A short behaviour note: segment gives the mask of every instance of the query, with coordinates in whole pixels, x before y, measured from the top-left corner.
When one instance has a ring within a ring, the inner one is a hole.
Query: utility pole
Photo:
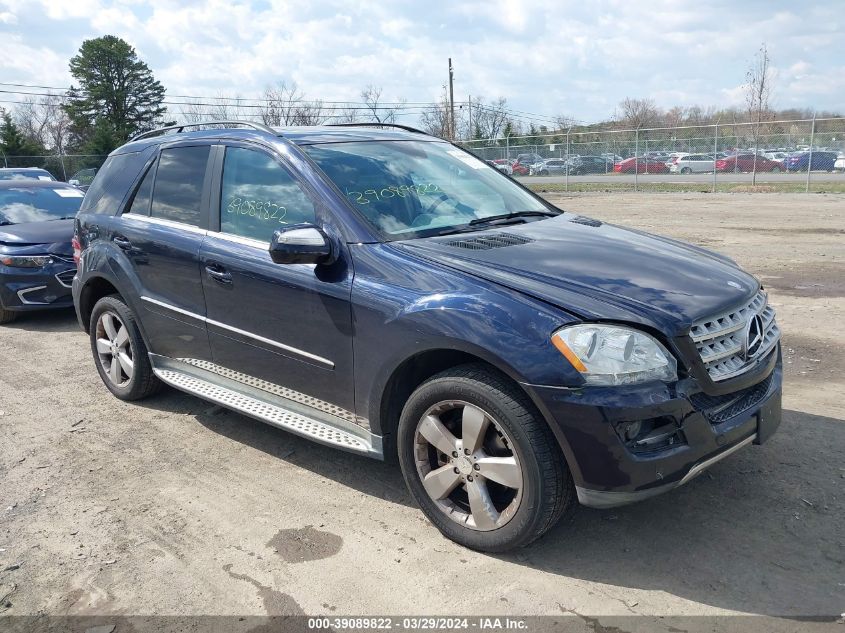
[[[449,92],[450,114],[450,132],[451,140],[454,141],[455,139],[456,128],[455,121],[454,98],[453,89],[453,68],[451,58],[448,58],[449,72]]]
[[[469,138],[471,141],[474,137],[474,129],[472,125],[472,98],[469,94],[468,101],[468,106]]]

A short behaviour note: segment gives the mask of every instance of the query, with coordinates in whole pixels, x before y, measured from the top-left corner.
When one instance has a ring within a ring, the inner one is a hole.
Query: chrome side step
[[[383,460],[382,438],[361,427],[322,412],[307,410],[303,405],[216,375],[175,360],[150,354],[155,375],[166,384],[185,392],[311,440],[336,448]]]

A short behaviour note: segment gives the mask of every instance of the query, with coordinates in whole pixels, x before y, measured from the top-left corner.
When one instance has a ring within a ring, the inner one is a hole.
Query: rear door
[[[207,228],[211,146],[207,143],[167,145],[151,163],[119,220],[114,223],[110,239],[124,252],[134,273],[136,288],[144,314],[141,319],[152,352],[174,358],[193,358],[209,360],[211,355],[205,323],[205,300],[200,277],[199,250]]]
[[[202,287],[205,292],[209,333],[214,363],[212,371],[348,419],[354,419],[354,398],[352,378],[352,326],[350,302],[352,269],[345,251],[334,265],[321,267],[310,264],[275,264],[267,251],[274,231],[281,226],[303,223],[321,224],[327,213],[313,194],[272,151],[253,145],[229,143],[220,147],[222,170],[215,179],[210,230],[201,250]]]

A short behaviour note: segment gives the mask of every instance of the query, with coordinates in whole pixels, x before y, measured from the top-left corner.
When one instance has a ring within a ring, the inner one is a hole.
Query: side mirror
[[[330,239],[321,229],[311,224],[298,224],[278,229],[274,232],[269,249],[269,253],[273,262],[279,264],[331,264],[337,259],[337,254]]]

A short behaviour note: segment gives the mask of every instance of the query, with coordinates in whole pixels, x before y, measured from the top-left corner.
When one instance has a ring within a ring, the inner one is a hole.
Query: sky
[[[448,77],[448,57],[453,61],[455,99],[506,97],[509,106],[542,124],[561,114],[589,123],[610,118],[624,97],[651,98],[660,106],[742,106],[744,76],[761,42],[767,42],[773,70],[772,107],[845,111],[845,12],[842,0],[792,2],[719,0],[688,3],[673,1],[456,0],[452,1],[330,0],[185,1],[155,0],[0,0],[0,82],[57,86],[71,85],[67,62],[84,40],[111,33],[129,41],[171,95],[258,97],[268,84],[294,81],[309,97],[335,101],[357,101],[366,84],[380,86],[387,101],[403,98],[410,103],[438,101]],[[18,95],[0,94],[2,101],[21,99]],[[413,109],[404,121],[416,120]]]

